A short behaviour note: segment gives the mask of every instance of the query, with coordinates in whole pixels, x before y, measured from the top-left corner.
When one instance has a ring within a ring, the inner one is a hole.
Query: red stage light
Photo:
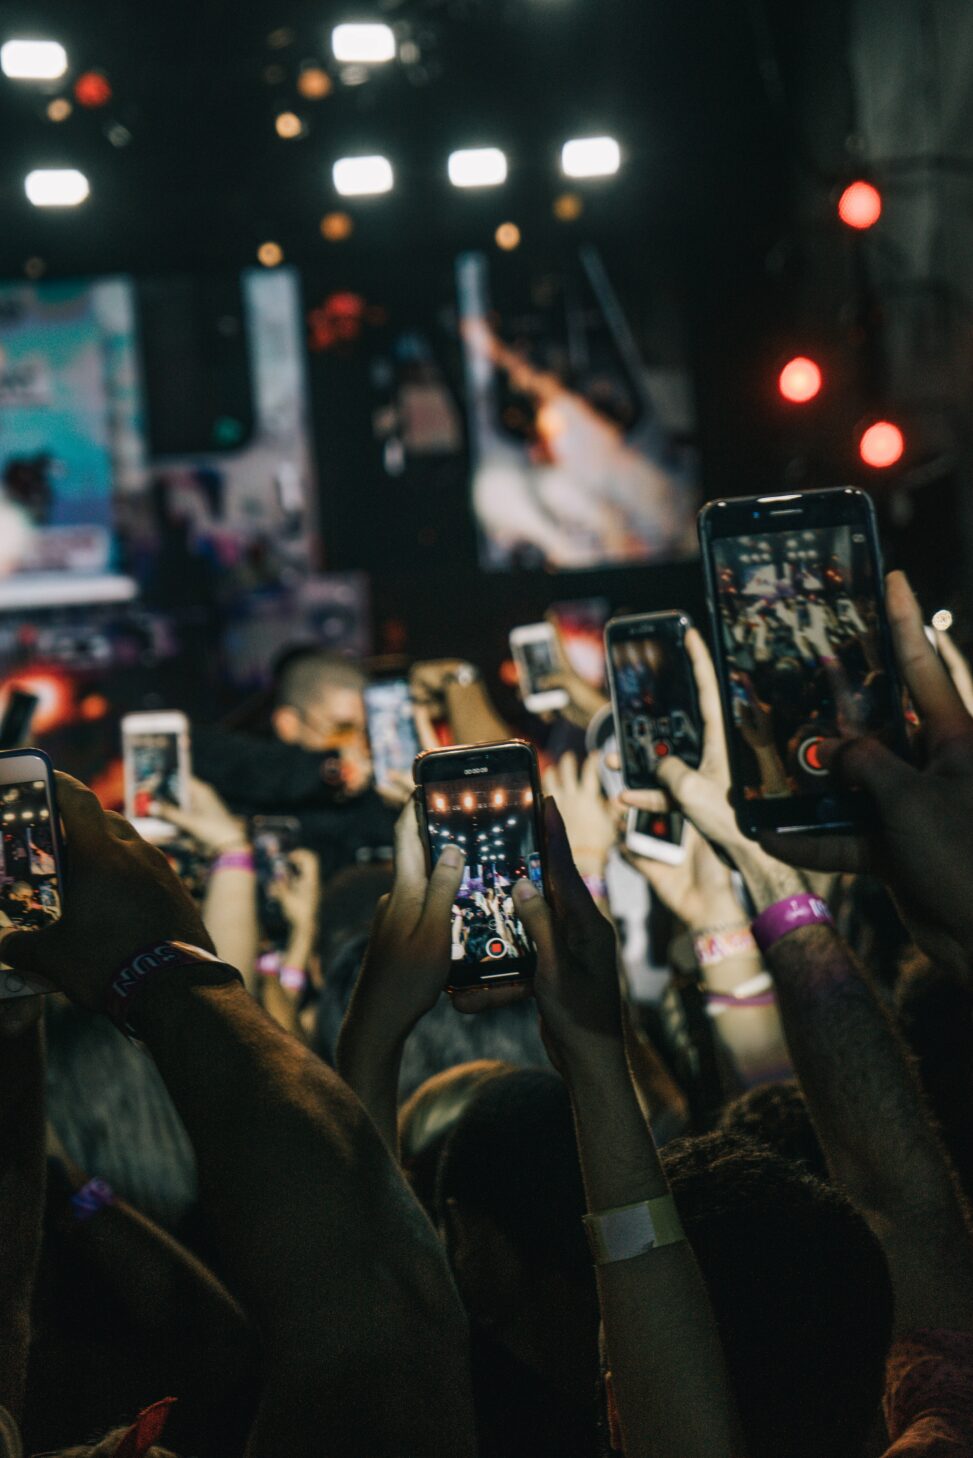
[[[91,108],[98,108],[106,105],[112,96],[112,90],[110,84],[105,76],[98,72],[92,71],[85,73],[79,77],[75,84],[74,93],[79,104]]]
[[[896,424],[886,421],[879,421],[867,428],[861,436],[859,450],[862,461],[866,464],[877,469],[890,467],[900,460],[904,452],[905,444],[903,433]]]
[[[790,360],[780,371],[778,386],[781,396],[786,400],[793,403],[806,403],[818,395],[822,386],[822,373],[817,363],[808,357],[799,356]]]
[[[872,184],[862,180],[858,180],[848,185],[841,194],[838,205],[839,218],[848,226],[860,230],[868,229],[878,221],[882,211],[882,201],[881,194]]]

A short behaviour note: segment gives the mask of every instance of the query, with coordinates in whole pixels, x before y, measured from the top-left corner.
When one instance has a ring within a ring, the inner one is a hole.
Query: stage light
[[[112,96],[112,89],[106,77],[101,73],[92,71],[85,73],[79,77],[74,86],[75,97],[79,104],[91,109],[96,109],[106,105]]]
[[[819,366],[810,358],[799,356],[790,360],[781,370],[778,379],[778,386],[781,396],[786,400],[793,403],[806,403],[817,396],[822,387],[822,375]]]
[[[942,609],[934,613],[931,620],[932,626],[938,631],[945,632],[949,630],[953,622],[953,616],[950,610],[946,609]]]
[[[859,444],[859,451],[862,461],[873,468],[880,469],[890,467],[900,460],[904,452],[905,444],[902,432],[896,424],[886,421],[879,421],[867,428],[862,435]]]
[[[454,151],[448,158],[448,176],[454,187],[469,188],[500,185],[505,181],[507,176],[507,162],[504,153],[496,148],[480,148]]]
[[[503,808],[506,804],[506,794],[502,789],[498,789],[493,792],[492,799],[493,806],[497,808]],[[500,833],[499,828],[495,828],[494,833]]]
[[[84,174],[75,169],[38,169],[29,173],[25,180],[25,190],[28,198],[33,205],[40,207],[75,206],[87,199],[90,193],[89,183]]]
[[[528,787],[523,793],[522,802],[524,806],[529,806],[533,804],[533,791]]]
[[[448,805],[446,797],[442,795],[433,795],[433,806],[439,813],[444,813],[448,810]],[[443,833],[446,833],[444,829]]]
[[[494,235],[497,246],[504,251],[511,251],[517,248],[521,241],[521,231],[514,222],[505,222],[498,226]]]
[[[476,802],[474,794],[470,792],[464,792],[461,796],[461,807],[468,812],[472,812],[475,808]]]
[[[583,212],[583,201],[580,196],[574,193],[565,193],[558,196],[554,201],[552,208],[554,215],[559,221],[568,222],[577,220]]]
[[[0,68],[9,79],[38,80],[49,80],[58,78],[65,73],[68,63],[66,51],[60,43],[54,41],[13,39],[0,46]]]
[[[871,227],[878,221],[882,211],[882,199],[880,193],[872,184],[862,180],[857,180],[846,187],[840,197],[838,204],[838,213],[841,220],[848,226],[858,230],[864,230]]]
[[[304,131],[304,125],[301,119],[295,112],[285,111],[275,117],[275,128],[277,135],[283,139],[293,139],[301,136]]]
[[[331,36],[332,50],[336,60],[343,63],[382,64],[394,60],[396,52],[394,33],[389,26],[379,23],[353,23],[337,25],[332,31]]]
[[[576,178],[588,178],[614,175],[619,169],[621,157],[618,141],[608,136],[568,140],[563,146],[561,153],[561,167],[565,176]]]
[[[59,97],[52,100],[46,108],[46,113],[49,120],[56,123],[64,121],[71,115],[73,108],[71,103],[67,98]]]
[[[313,100],[323,99],[330,94],[333,84],[329,75],[322,67],[315,65],[303,67],[297,79],[297,89],[300,95],[306,99]]]
[[[334,163],[332,171],[333,180],[336,191],[343,196],[358,196],[382,194],[391,191],[394,182],[393,169],[388,159],[381,155],[342,158]]]
[[[327,214],[323,217],[319,226],[322,235],[328,242],[338,242],[346,240],[352,234],[354,227],[353,221],[350,215],[341,211],[335,211]]]
[[[273,241],[268,241],[261,244],[257,251],[257,256],[260,263],[267,268],[275,267],[282,263],[284,256],[281,246]]]

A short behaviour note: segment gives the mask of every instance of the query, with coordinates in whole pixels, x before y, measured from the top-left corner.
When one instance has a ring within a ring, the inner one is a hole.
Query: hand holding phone
[[[0,751],[0,936],[7,930],[34,931],[53,925],[62,915],[63,875],[63,855],[60,837],[59,814],[52,765],[42,750],[31,749]],[[0,942],[0,999],[21,996],[52,990],[47,983],[23,976],[4,963]]]
[[[177,710],[128,714],[121,721],[125,791],[125,813],[145,839],[158,844],[178,834],[176,826],[152,813],[156,802],[166,803],[183,810],[190,809],[190,785],[189,728],[187,717]]]
[[[404,678],[368,684],[364,691],[364,697],[375,784],[380,789],[395,785],[402,776],[409,775],[420,747],[409,684]]]
[[[685,649],[685,636],[692,624],[686,615],[675,611],[618,617],[606,624],[605,637],[616,735],[620,749],[623,781],[629,789],[646,789],[659,785],[656,772],[659,762],[673,752],[692,765],[699,764],[701,729],[695,684]]]
[[[525,707],[532,713],[541,713],[563,709],[569,704],[569,694],[562,687],[551,687],[546,681],[560,669],[555,628],[548,621],[515,628],[511,631],[509,641],[516,668]]]

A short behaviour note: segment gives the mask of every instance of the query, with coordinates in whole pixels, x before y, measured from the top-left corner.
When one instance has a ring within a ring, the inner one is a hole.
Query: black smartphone
[[[673,752],[695,768],[700,763],[702,732],[695,681],[684,640],[692,620],[678,610],[613,618],[606,626],[605,637],[611,695],[624,784],[632,790],[657,787],[655,770],[659,760]]]
[[[447,844],[457,844],[466,856],[465,874],[452,911],[452,966],[449,985],[453,990],[532,978],[535,966],[535,951],[518,916],[511,894],[517,880],[529,878],[541,894],[546,894],[542,791],[535,749],[525,741],[514,740],[424,752],[415,760],[416,808],[430,872]]]
[[[270,887],[290,876],[290,856],[301,842],[301,827],[298,819],[290,816],[254,816],[251,822],[251,832],[258,897],[258,909],[261,928],[271,944],[282,949],[286,946],[290,933],[290,928],[276,898],[270,894]]]
[[[901,755],[908,755],[903,702],[884,605],[883,573],[873,504],[865,491],[849,487],[776,496],[713,501],[700,512],[699,530],[732,776],[735,813],[742,832],[753,839],[766,830],[857,830],[869,822],[866,796],[836,784],[825,765],[824,743],[864,734],[875,735]]]
[[[409,684],[406,679],[393,679],[368,684],[363,690],[375,783],[380,788],[386,785],[395,774],[408,774],[420,749]]]
[[[5,709],[0,724],[0,749],[4,750],[17,748],[26,744],[30,736],[31,726],[39,701],[37,696],[14,685],[10,688]]]
[[[47,755],[36,748],[0,752],[0,928],[11,927],[26,930],[42,930],[62,916],[63,856],[53,768]],[[30,981],[0,964],[0,999],[50,990],[45,983]]]

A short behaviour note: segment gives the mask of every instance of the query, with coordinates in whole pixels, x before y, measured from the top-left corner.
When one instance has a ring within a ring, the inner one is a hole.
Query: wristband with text
[[[761,952],[765,953],[785,936],[802,927],[816,924],[833,925],[833,919],[826,903],[821,898],[808,893],[801,893],[773,904],[760,913],[752,923],[753,936]]]
[[[177,941],[161,941],[138,952],[129,958],[113,977],[106,996],[104,1012],[126,1035],[139,1037],[132,1023],[133,1009],[143,988],[150,979],[176,968],[194,966],[200,969],[201,979],[214,985],[243,980],[239,972],[205,949]]]
[[[755,956],[756,946],[749,924],[735,927],[715,929],[698,933],[692,938],[697,965],[702,968],[710,967],[735,956]]]
[[[69,1202],[71,1213],[75,1222],[84,1223],[102,1210],[115,1202],[115,1194],[110,1185],[101,1177],[94,1177],[86,1182],[82,1187],[71,1195]]]
[[[585,1215],[583,1219],[595,1264],[603,1265],[635,1258],[653,1249],[682,1241],[685,1237],[674,1201],[671,1195],[656,1198]]]
[[[253,850],[249,847],[233,850],[228,850],[220,853],[212,864],[211,873],[219,871],[233,869],[253,872],[255,867]]]

